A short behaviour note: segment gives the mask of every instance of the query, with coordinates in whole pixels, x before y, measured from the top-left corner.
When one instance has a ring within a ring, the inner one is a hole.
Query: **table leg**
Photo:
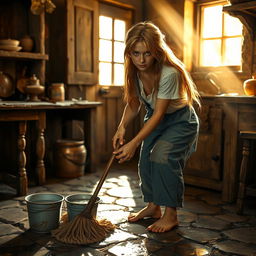
[[[38,135],[36,149],[37,157],[36,172],[38,176],[38,181],[39,185],[41,185],[45,183],[45,168],[44,164],[45,146],[45,140],[44,136],[45,126],[45,114],[43,113],[41,113],[38,125]]]
[[[21,196],[26,195],[28,191],[28,183],[26,169],[26,156],[25,152],[26,144],[26,139],[25,137],[26,133],[26,129],[27,125],[26,121],[22,121],[20,122],[19,123],[19,130],[18,141],[19,167],[19,185],[18,194]]]

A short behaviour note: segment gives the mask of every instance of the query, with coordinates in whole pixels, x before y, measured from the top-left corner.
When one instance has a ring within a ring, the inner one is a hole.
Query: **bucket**
[[[70,195],[65,197],[65,201],[67,206],[67,210],[69,222],[70,221],[77,215],[82,212],[85,208],[92,195],[84,193],[82,194],[76,194]],[[100,201],[100,199],[101,198],[97,197],[96,201],[92,209],[92,217],[96,218],[98,205]]]
[[[62,203],[64,199],[63,195],[52,193],[37,193],[26,196],[25,199],[27,206],[30,229],[35,232],[40,233],[47,233],[54,229],[56,229],[59,225],[60,216]]]
[[[85,166],[87,153],[83,140],[62,139],[56,141],[55,160],[56,174],[58,177],[69,178],[74,178],[82,176],[84,173]]]

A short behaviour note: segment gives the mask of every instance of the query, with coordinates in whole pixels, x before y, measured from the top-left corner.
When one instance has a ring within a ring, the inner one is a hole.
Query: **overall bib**
[[[189,157],[196,149],[199,127],[199,121],[193,107],[186,106],[172,113],[166,114],[160,123],[142,143],[140,151],[139,164],[138,162],[139,175],[141,183],[141,188],[145,202],[152,202],[157,205],[171,207],[183,207],[184,191],[183,171],[186,161]],[[147,111],[143,121],[146,122],[153,115],[153,110],[145,100],[140,96],[141,99],[144,103]]]

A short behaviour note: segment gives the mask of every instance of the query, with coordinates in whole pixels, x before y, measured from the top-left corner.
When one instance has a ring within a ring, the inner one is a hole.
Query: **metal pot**
[[[14,89],[14,84],[13,80],[10,75],[1,71],[0,72],[0,97],[3,98],[9,97],[14,93],[15,87]]]

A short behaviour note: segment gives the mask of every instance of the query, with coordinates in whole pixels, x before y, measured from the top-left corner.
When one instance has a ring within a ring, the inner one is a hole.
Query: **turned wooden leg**
[[[239,189],[238,193],[237,204],[237,212],[238,214],[242,214],[243,212],[243,208],[245,195],[246,187],[247,175],[248,167],[248,163],[250,151],[250,140],[244,138],[243,143],[242,160],[240,170]]]
[[[19,127],[18,144],[18,148],[19,170],[19,183],[18,194],[21,196],[26,195],[28,191],[28,183],[26,169],[26,156],[25,152],[26,144],[26,137],[25,139],[26,131],[26,121],[23,121],[19,122]]]
[[[37,158],[36,170],[38,178],[38,182],[40,186],[41,185],[45,183],[45,168],[44,164],[45,146],[44,130],[45,126],[45,116],[44,116],[39,120],[38,131],[38,135],[36,148]]]

